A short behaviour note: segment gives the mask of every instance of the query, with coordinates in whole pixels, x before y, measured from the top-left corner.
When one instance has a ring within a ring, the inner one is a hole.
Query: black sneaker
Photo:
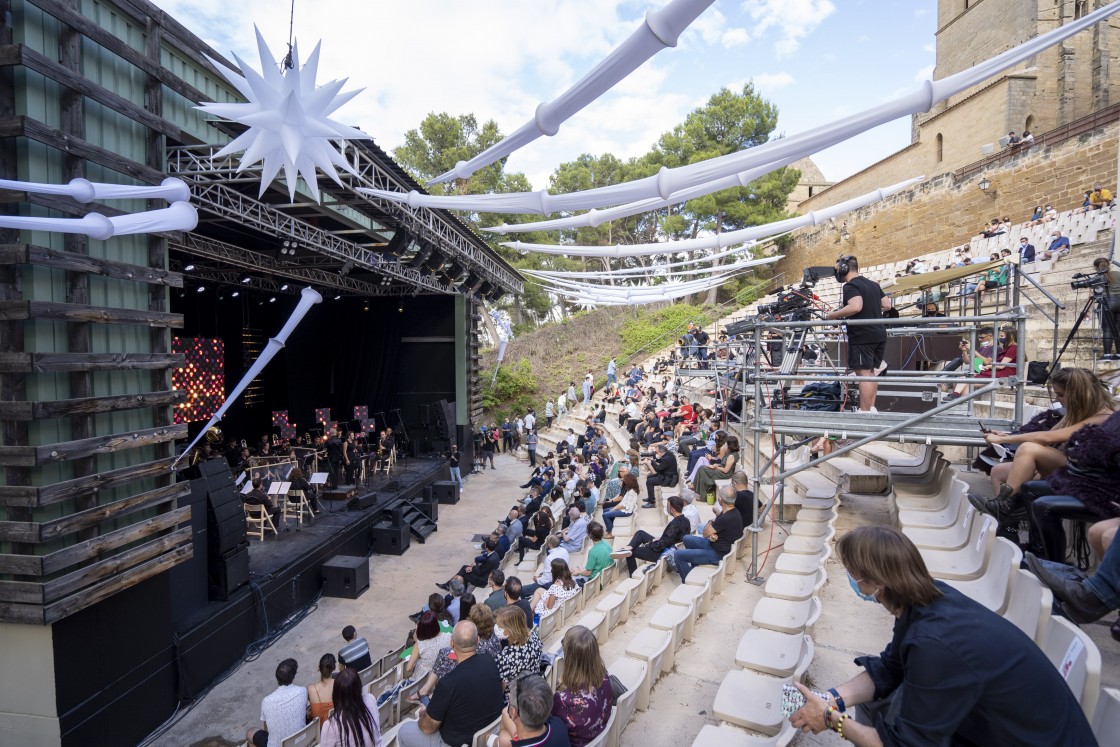
[[[656,508],[656,504],[652,502],[644,502],[641,507],[644,508]]]
[[[446,592],[449,592],[449,583],[445,582],[443,583],[436,583],[435,585],[442,590]]]
[[[423,614],[418,612],[409,616],[410,621],[415,624],[417,624]]]

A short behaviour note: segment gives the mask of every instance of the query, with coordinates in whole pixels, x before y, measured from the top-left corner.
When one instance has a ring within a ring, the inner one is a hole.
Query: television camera
[[[811,306],[818,297],[812,293],[812,289],[822,277],[833,276],[833,267],[808,267],[803,270],[802,283],[798,286],[790,286],[775,293],[776,301],[758,306],[759,316],[768,320],[805,321],[812,317]]]
[[[1107,272],[1095,272],[1093,273],[1076,273],[1072,275],[1072,279],[1070,284],[1072,289],[1093,289],[1094,293],[1103,292],[1103,289],[1107,287],[1109,280]]]

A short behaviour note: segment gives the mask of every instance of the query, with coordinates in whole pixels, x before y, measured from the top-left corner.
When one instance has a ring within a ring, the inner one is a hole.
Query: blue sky
[[[738,87],[748,79],[780,109],[779,133],[794,134],[871,106],[913,89],[933,73],[936,4],[933,0],[739,0],[719,0],[701,15],[673,49],[663,51],[611,92],[564,124],[556,137],[539,140],[509,158],[509,169],[526,172],[536,188],[544,188],[554,167],[585,152],[635,156],[647,151],[657,138],[723,86]],[[638,26],[646,10],[665,3],[624,0],[429,0],[368,3],[341,0],[295,0],[295,33],[305,54],[321,39],[320,81],[349,76],[351,87],[366,90],[339,112],[339,119],[369,132],[382,147],[392,151],[428,112],[474,113],[480,120],[494,118],[507,134],[531,117],[537,104],[559,95]],[[253,27],[257,23],[278,58],[283,55],[288,36],[288,9],[273,0],[154,0],[222,53],[235,52],[257,67]],[[813,156],[828,179],[838,180],[909,144],[908,119],[891,123]]]

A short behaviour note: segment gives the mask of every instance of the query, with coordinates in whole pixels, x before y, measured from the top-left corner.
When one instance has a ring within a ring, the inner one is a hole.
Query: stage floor
[[[351,526],[377,513],[400,497],[413,498],[419,495],[423,485],[439,479],[439,472],[446,469],[446,461],[411,458],[403,465],[399,463],[391,476],[380,475],[367,481],[365,486],[359,485],[355,497],[376,494],[376,500],[370,508],[348,511],[346,500],[321,500],[323,509],[310,524],[306,522],[300,528],[292,518],[287,525],[287,530],[280,527],[278,536],[267,535],[263,542],[254,538],[249,538],[250,566],[251,577],[272,575],[282,570],[296,558],[322,544]],[[397,488],[386,489],[393,482],[399,483]]]

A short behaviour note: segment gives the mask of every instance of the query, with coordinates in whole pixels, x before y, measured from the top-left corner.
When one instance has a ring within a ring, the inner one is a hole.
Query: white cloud
[[[927,53],[932,54],[936,52],[935,43],[927,43],[922,46],[922,50]]]
[[[745,45],[750,41],[750,37],[746,29],[740,28],[731,28],[724,32],[720,39],[721,44],[726,48],[730,49],[739,46]]]
[[[794,77],[788,72],[783,71],[776,73],[764,73],[753,76],[753,82],[759,90],[766,92],[771,92],[781,88],[787,87],[796,83]]]
[[[934,65],[930,64],[921,68],[915,73],[914,78],[915,81],[921,83],[931,79],[934,71]]]
[[[755,30],[756,37],[772,29],[778,33],[779,37],[774,46],[776,54],[780,57],[791,55],[798,50],[801,40],[810,34],[836,10],[831,0],[745,0],[742,6],[758,24]]]

